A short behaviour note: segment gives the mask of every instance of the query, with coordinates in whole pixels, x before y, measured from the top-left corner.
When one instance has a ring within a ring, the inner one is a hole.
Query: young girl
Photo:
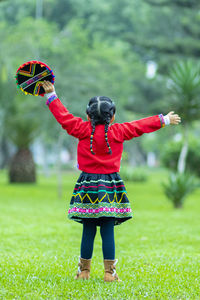
[[[82,172],[75,186],[68,213],[69,218],[74,220],[83,224],[83,229],[80,255],[78,267],[78,272],[75,279],[89,279],[91,261],[93,250],[94,239],[96,234],[97,226],[100,226],[105,272],[104,281],[120,281],[116,272],[116,268],[114,232],[114,226],[118,225],[132,217],[132,213],[126,190],[123,182],[118,173],[120,168],[120,163],[123,150],[123,142],[142,135],[144,133],[150,133],[170,124],[177,124],[181,121],[179,116],[171,112],[164,116],[162,114],[146,118],[136,121],[128,122],[120,124],[116,123],[112,125],[115,117],[115,104],[107,97],[95,97],[90,100],[86,111],[88,121],[84,122],[81,118],[75,117],[66,109],[58,98],[55,92],[54,87],[50,82],[44,81],[43,86],[48,100],[46,103],[56,119],[67,132],[69,134],[79,139],[77,152],[78,156],[78,167]]]

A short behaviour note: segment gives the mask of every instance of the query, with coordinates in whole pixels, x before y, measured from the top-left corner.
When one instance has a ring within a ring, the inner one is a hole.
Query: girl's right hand
[[[174,114],[174,111],[172,111],[168,113],[167,116],[168,116],[170,120],[170,124],[174,125],[178,125],[181,121],[181,119],[178,114]]]
[[[45,91],[45,93],[51,93],[55,91],[54,85],[49,81],[44,80],[42,83],[42,85]]]

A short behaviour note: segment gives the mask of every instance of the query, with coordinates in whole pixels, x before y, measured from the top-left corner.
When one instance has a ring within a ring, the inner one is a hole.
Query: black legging
[[[103,255],[104,259],[113,260],[115,259],[115,251],[114,230],[114,218],[110,218],[106,217],[104,218],[100,218],[99,220],[95,219],[83,219],[83,230],[81,246],[81,258],[87,259],[91,259],[92,257],[94,240],[95,238],[97,228],[97,224],[100,225],[100,230],[102,241],[102,247]]]

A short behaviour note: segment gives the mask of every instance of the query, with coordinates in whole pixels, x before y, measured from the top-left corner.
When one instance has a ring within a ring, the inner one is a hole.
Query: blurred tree
[[[57,92],[64,102],[73,113],[84,118],[86,104],[93,95],[107,94],[117,102],[118,114],[118,121],[123,121],[132,116],[136,118],[152,114],[174,110],[173,104],[169,104],[166,88],[166,75],[170,66],[178,59],[192,56],[195,60],[197,56],[196,50],[199,46],[199,15],[194,8],[178,7],[178,0],[176,0],[176,5],[169,1],[170,5],[160,6],[152,5],[140,0],[112,0],[108,1],[104,0],[60,0],[56,1],[50,0],[43,0],[43,18],[35,21],[36,5],[36,0],[14,0],[1,2],[0,19],[0,36],[1,40],[0,51],[5,55],[0,57],[0,65],[3,76],[8,78],[7,82],[0,81],[0,86],[9,87],[10,95],[0,96],[0,101],[4,103],[6,98],[7,104],[0,107],[0,114],[6,117],[6,110],[9,117],[9,106],[12,106],[16,93],[14,84],[11,84],[15,71],[20,64],[27,60],[38,58],[51,66],[56,74],[56,86]],[[44,106],[40,107],[41,111],[38,116],[38,122],[42,119],[41,130],[44,141],[50,141],[48,134],[52,137],[52,144],[59,130],[53,118],[49,117]],[[150,78],[146,78],[146,68],[150,60],[155,62],[157,69],[155,76]],[[74,153],[74,143],[68,138],[62,142]],[[131,114],[127,117],[127,111]]]
[[[31,136],[35,127],[31,128],[26,125],[26,116],[21,115],[21,120],[19,116],[22,104],[27,106],[27,113],[32,110],[32,119],[34,123],[40,124],[41,134],[49,139],[48,135],[50,134],[52,138],[56,138],[59,128],[53,118],[46,111],[45,105],[40,106],[38,98],[25,97],[21,92],[17,90],[14,81],[14,74],[19,65],[27,61],[35,58],[40,52],[40,60],[46,62],[53,68],[56,75],[56,89],[58,94],[73,113],[84,118],[86,117],[85,112],[86,106],[91,96],[104,94],[109,96],[115,100],[119,111],[118,120],[123,120],[123,110],[121,109],[124,104],[126,98],[133,93],[134,86],[130,80],[132,73],[132,69],[131,65],[135,65],[136,74],[143,74],[144,72],[142,65],[132,53],[124,60],[126,48],[122,43],[116,43],[113,47],[96,39],[91,48],[87,31],[82,31],[80,21],[74,21],[68,24],[62,31],[58,31],[57,26],[44,20],[35,20],[32,18],[24,18],[17,24],[8,26],[6,22],[0,23],[1,28],[0,33],[2,40],[0,47],[5,55],[1,59],[1,64],[2,78],[0,83],[5,88],[0,97],[1,106],[0,111],[5,117],[1,120],[4,134],[7,138],[11,137],[12,125],[15,132],[15,138],[11,138],[19,148],[18,142],[24,135],[24,129],[30,129]],[[15,126],[14,120],[7,127],[7,121],[12,112],[16,115],[15,123],[19,121],[19,126]],[[69,137],[63,141],[70,148],[77,146]],[[32,109],[30,100],[32,100],[41,110]],[[21,96],[21,100],[19,102],[17,94]],[[70,153],[76,153],[73,148]],[[27,138],[29,141],[29,136],[27,131]]]
[[[161,159],[162,163],[166,168],[171,170],[176,173],[178,161],[180,154],[183,142],[184,141],[178,141],[180,142],[175,141],[171,140],[173,141],[168,141],[168,142],[165,146],[161,154]],[[200,177],[200,167],[199,169],[200,161],[200,154],[199,150],[200,146],[200,143],[198,139],[198,136],[192,136],[190,133],[189,138],[189,145],[188,149],[187,162],[186,166],[185,171],[191,174],[192,173],[197,176]]]
[[[166,76],[171,65],[179,59],[191,57],[198,58],[200,45],[199,38],[200,35],[198,11],[192,5],[188,8],[173,6],[172,1],[165,1],[165,6],[157,7],[143,1],[138,0],[132,1],[128,0],[122,1],[121,0],[101,1],[94,0],[89,2],[85,0],[74,0],[74,13],[81,22],[83,30],[87,29],[91,45],[97,38],[100,42],[100,48],[104,43],[108,43],[111,47],[120,41],[125,49],[124,56],[125,61],[130,56],[131,52],[137,53],[137,58],[145,67],[150,60],[156,62],[158,75],[151,79],[146,78],[144,71],[139,73],[133,68],[134,64],[132,61],[132,73],[129,78],[134,86],[132,96],[130,93],[124,102],[125,108],[134,111],[150,113],[157,113],[166,109]],[[185,1],[185,7],[189,3],[189,1]]]
[[[142,60],[145,62],[152,60],[157,62],[159,72],[166,75],[168,69],[177,59],[177,57],[184,58],[192,57],[199,58],[199,53],[200,43],[199,39],[200,33],[198,8],[200,5],[198,0],[190,1],[144,1],[137,0],[133,1],[127,0],[123,1],[119,0],[101,1],[94,0],[89,2],[86,0],[74,0],[74,8],[76,17],[82,20],[83,28],[88,30],[92,41],[98,35],[103,43],[106,39],[112,43],[118,39],[128,44],[131,50],[139,54]]]
[[[169,6],[169,5],[173,6],[177,6],[181,8],[183,7],[190,8],[199,8],[200,6],[200,4],[198,0],[156,0],[158,1],[150,0],[146,0],[144,1],[152,5],[157,6]]]
[[[6,124],[6,128],[5,133],[9,134],[9,138],[14,144],[17,148],[17,152],[12,159],[10,164],[9,175],[9,179],[11,183],[16,182],[36,182],[36,176],[35,167],[31,151],[30,150],[30,146],[36,136],[39,125],[37,120],[36,115],[38,111],[38,106],[35,101],[28,104],[24,101],[24,96],[19,93],[15,99],[15,104],[11,109],[10,114],[13,116],[7,120]]]
[[[23,19],[19,25],[9,25],[5,22],[0,23],[0,37],[2,41],[0,45],[0,49],[4,55],[0,59],[0,81],[1,93],[0,100],[1,106],[0,110],[1,118],[1,134],[0,139],[1,151],[3,158],[1,163],[3,167],[8,162],[8,141],[12,140],[12,141],[18,149],[18,154],[17,159],[20,160],[19,154],[23,155],[24,166],[30,165],[31,156],[28,152],[30,144],[33,139],[32,135],[36,126],[35,126],[38,121],[39,115],[42,119],[42,112],[37,111],[35,107],[31,115],[30,124],[28,124],[28,112],[31,111],[31,106],[27,97],[23,97],[23,94],[17,90],[14,77],[18,66],[27,60],[34,59],[38,47],[36,43],[38,33],[37,24],[29,19]],[[24,170],[24,174],[17,176],[13,175],[13,169],[10,173],[12,178],[11,181],[20,180],[29,180],[27,175]],[[38,21],[38,25],[43,29],[43,33],[46,32],[50,26],[43,21]],[[47,34],[47,38],[40,39],[40,45],[43,50],[45,47],[45,42],[50,39],[50,34]],[[30,181],[34,181],[34,168],[32,165],[32,175]],[[11,169],[16,165],[16,159],[12,160]],[[27,106],[27,111],[21,109],[21,104]],[[53,27],[49,29],[53,34]],[[33,39],[29,36],[31,31]],[[16,99],[21,95],[20,101]],[[20,168],[15,167],[16,172]],[[25,150],[26,155],[24,155],[24,148]]]
[[[200,5],[199,1],[158,1],[144,0],[143,3],[149,5],[141,10],[143,18],[146,10],[147,21],[143,23],[143,29],[140,30],[140,34],[133,34],[128,31],[124,36],[124,40],[128,41],[132,46],[134,50],[137,47],[140,51],[145,53],[158,63],[158,68],[160,73],[165,74],[171,65],[176,61],[179,56],[180,59],[187,58],[193,58],[198,59],[200,52],[200,43],[199,38],[200,34],[198,9]],[[141,21],[138,22],[141,26]]]
[[[57,23],[60,29],[62,30],[62,28],[66,26],[72,19],[76,18],[76,13],[75,6],[73,2],[73,0],[64,0],[66,1],[60,0],[55,1],[51,0],[43,0],[44,4],[44,16],[49,22],[53,22]]]
[[[181,115],[183,124],[183,146],[181,150],[179,159],[178,164],[178,173],[184,173],[185,169],[186,161],[188,150],[189,127],[190,127],[193,121],[200,118],[200,103],[199,99],[200,89],[200,65],[195,64],[191,61],[186,62],[181,62],[176,64],[171,70],[170,75],[169,87],[171,91],[172,96],[172,100],[176,108],[177,112]]]
[[[88,49],[91,49],[98,39],[100,50],[104,42],[112,48],[122,44],[124,49],[123,57],[127,62],[132,52],[137,53],[137,58],[129,61],[132,68],[129,79],[133,86],[132,91],[124,101],[125,108],[140,112],[144,109],[148,113],[156,113],[164,108],[166,90],[165,87],[165,81],[160,76],[156,76],[153,80],[148,80],[145,76],[145,71],[138,73],[138,69],[135,70],[136,59],[141,61],[144,65],[143,70],[150,59],[157,63],[159,73],[166,74],[169,67],[173,62],[177,60],[177,56],[195,56],[192,49],[195,44],[198,50],[199,44],[199,37],[198,14],[194,8],[186,9],[183,6],[180,10],[170,6],[162,6],[158,8],[154,5],[150,5],[144,1],[116,0],[112,0],[108,2],[104,0],[100,2],[97,0],[88,1],[84,0],[71,0],[63,1],[43,0],[43,15],[49,23],[56,22],[60,29],[64,39],[69,38],[71,28],[73,23],[80,25],[78,30],[87,34]],[[0,14],[1,17],[15,23],[27,16],[35,16],[36,1],[27,0],[25,5],[22,0],[18,0],[13,2],[12,8],[9,4],[4,5]],[[162,2],[154,1],[158,4]],[[181,52],[183,47],[184,54]],[[162,87],[158,89],[158,85]],[[42,27],[40,31],[42,34]]]
[[[199,182],[197,181],[195,177],[190,174],[171,173],[168,182],[163,183],[164,192],[167,197],[173,204],[174,208],[179,209],[183,207],[183,204],[186,199],[188,195],[195,191],[199,186]]]
[[[29,16],[34,17],[35,15],[36,0],[27,0],[25,1],[21,0],[7,1],[5,0],[1,5],[0,16],[0,20],[8,22],[8,26],[13,24],[17,24],[21,20]]]

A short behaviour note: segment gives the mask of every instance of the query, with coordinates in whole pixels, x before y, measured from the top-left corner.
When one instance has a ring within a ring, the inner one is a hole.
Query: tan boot
[[[91,259],[84,259],[80,257],[79,258],[78,271],[76,277],[75,275],[75,279],[84,279],[88,280],[90,276],[90,271]]]
[[[105,267],[104,281],[109,282],[116,281],[120,282],[121,281],[118,276],[116,272],[116,265],[118,261],[117,259],[115,260],[104,260],[104,269]]]

